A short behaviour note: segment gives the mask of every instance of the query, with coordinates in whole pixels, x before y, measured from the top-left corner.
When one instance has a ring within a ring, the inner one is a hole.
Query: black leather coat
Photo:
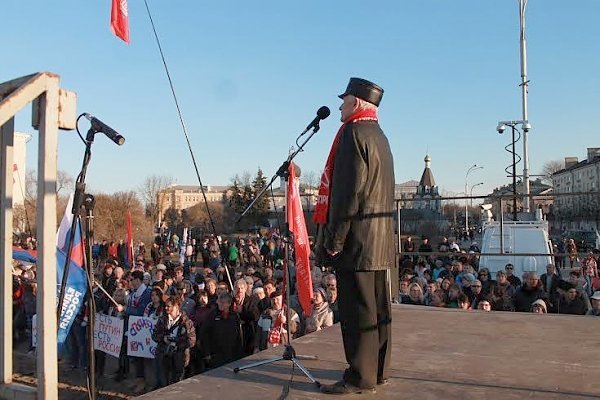
[[[395,209],[394,204],[394,190],[395,184],[392,154],[386,137],[376,121],[357,121],[346,126],[340,140],[335,157],[329,204],[328,221],[322,230],[323,249],[340,252],[335,261],[336,268],[351,271],[369,271],[384,270],[393,267],[395,257],[394,222]]]

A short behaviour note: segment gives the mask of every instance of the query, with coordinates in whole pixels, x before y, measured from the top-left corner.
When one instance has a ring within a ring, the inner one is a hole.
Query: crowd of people
[[[573,269],[571,260],[578,257],[571,250],[568,254],[570,268],[567,277],[553,264],[547,264],[545,273],[540,276],[535,272],[525,272],[519,277],[514,274],[514,266],[508,263],[503,270],[495,271],[493,275],[489,269],[478,263],[476,243],[472,241],[468,251],[461,251],[456,241],[443,241],[435,252],[427,239],[423,239],[419,247],[415,247],[411,240],[407,239],[402,246],[406,253],[420,253],[421,255],[407,255],[402,259],[400,286],[400,302],[406,304],[492,311],[540,312],[549,313],[586,315],[600,315],[600,277],[598,273],[598,265],[599,251],[595,250],[579,261],[579,266]]]
[[[136,245],[134,263],[127,263],[126,250],[119,251],[120,244],[105,241],[94,245],[93,255],[96,268],[96,284],[93,292],[97,312],[124,320],[126,333],[129,316],[152,317],[156,322],[151,338],[157,343],[154,359],[127,356],[127,335],[123,336],[120,355],[114,371],[106,371],[108,354],[95,350],[97,376],[100,385],[106,384],[108,379],[129,384],[131,390],[138,393],[169,385],[182,379],[228,363],[262,350],[286,344],[289,335],[291,339],[329,327],[338,321],[336,275],[311,265],[313,288],[312,309],[310,313],[304,313],[296,294],[294,268],[291,274],[291,310],[287,312],[284,300],[284,243],[276,233],[268,236],[257,235],[228,239],[210,236],[198,241],[190,240],[183,244],[175,234],[165,243],[155,242],[148,252],[143,243]],[[69,360],[73,368],[84,370],[87,366],[87,341],[85,333],[88,319],[87,308],[83,306],[70,331],[62,356]],[[15,304],[24,319],[18,326],[24,337],[31,337],[31,318],[35,312],[35,266],[21,272],[18,280],[21,293],[15,295]]]
[[[210,236],[182,244],[175,234],[165,243],[155,242],[148,251],[141,241],[135,249],[134,262],[129,265],[122,243],[95,243],[93,252],[96,271],[96,286],[94,290],[97,312],[122,319],[126,327],[129,316],[154,317],[156,323],[152,337],[157,344],[155,359],[127,356],[127,334],[123,340],[115,371],[106,371],[108,355],[96,350],[96,372],[101,386],[109,380],[129,382],[131,390],[139,393],[167,385],[265,349],[287,343],[288,334],[291,339],[329,327],[339,320],[336,277],[333,271],[317,267],[311,258],[311,273],[314,293],[311,314],[304,313],[296,295],[294,268],[291,272],[291,311],[287,313],[283,292],[285,244],[276,233],[269,236],[255,235],[226,239]],[[581,267],[571,269],[568,277],[563,277],[554,265],[548,264],[545,274],[527,273],[519,277],[514,275],[510,264],[492,276],[486,266],[479,266],[474,252],[455,251],[455,243],[444,243],[435,250],[427,240],[415,249],[405,242],[405,249],[423,253],[419,256],[404,256],[401,262],[398,302],[405,304],[491,311],[507,311],[591,315],[600,316],[600,284],[597,252],[580,261]],[[32,319],[35,313],[36,281],[35,265],[19,264],[15,270],[14,301],[15,339],[31,340]],[[73,368],[87,368],[86,308],[82,307],[69,334],[62,356],[69,360]]]

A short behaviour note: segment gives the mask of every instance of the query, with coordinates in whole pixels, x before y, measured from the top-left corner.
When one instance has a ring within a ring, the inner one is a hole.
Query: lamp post
[[[483,185],[483,182],[479,182],[471,186],[470,191],[470,197],[471,197],[470,202],[470,206],[472,209],[472,201],[473,189],[478,186]]]
[[[465,177],[465,187],[464,194],[465,192],[465,197],[468,196],[468,177],[471,172],[475,170],[481,169],[484,167],[482,166],[477,166],[477,164],[473,164],[467,171]],[[467,234],[469,230],[468,219],[468,199],[465,198],[465,227]]]

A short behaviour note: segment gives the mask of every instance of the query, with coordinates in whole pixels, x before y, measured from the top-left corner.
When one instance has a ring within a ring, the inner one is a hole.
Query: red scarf
[[[342,124],[337,133],[332,145],[321,179],[321,184],[319,189],[317,203],[313,219],[314,223],[319,224],[326,224],[327,220],[329,205],[330,193],[330,184],[333,174],[334,163],[338,145],[342,134],[346,126],[351,123],[364,120],[377,121],[377,111],[373,109],[363,109],[355,112]]]

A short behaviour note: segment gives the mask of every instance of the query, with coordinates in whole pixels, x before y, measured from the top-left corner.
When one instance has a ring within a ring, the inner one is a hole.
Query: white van
[[[484,267],[490,269],[492,279],[496,272],[505,268],[506,264],[511,263],[514,267],[514,275],[520,278],[524,272],[535,271],[540,275],[546,272],[546,266],[553,262],[553,247],[548,235],[548,222],[543,220],[533,221],[506,221],[502,222],[494,221],[483,222],[481,254],[489,254],[480,256],[479,265],[480,269]],[[502,245],[504,254],[500,254]],[[520,253],[528,255],[512,255]]]

